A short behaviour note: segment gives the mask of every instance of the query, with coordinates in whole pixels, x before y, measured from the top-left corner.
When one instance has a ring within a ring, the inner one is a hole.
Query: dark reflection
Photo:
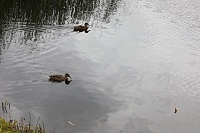
[[[94,10],[100,2],[96,0],[80,0],[76,1],[66,0],[57,0],[59,1],[51,0],[13,0],[1,0],[0,3],[0,9],[1,7],[0,16],[0,22],[2,23],[23,22],[26,24],[48,25],[55,24],[64,25],[66,20],[72,21],[78,19],[84,19],[86,15],[87,16],[91,16],[89,12],[94,11]]]
[[[76,24],[81,23],[94,21],[101,22],[99,21],[109,22],[110,17],[112,13],[116,11],[118,6],[119,0],[108,0],[104,1],[98,0],[57,0],[59,1],[51,0],[0,0],[0,57],[5,49],[9,48],[9,45],[13,43],[27,44],[33,44],[37,41],[42,41],[40,42],[46,41],[45,34],[46,30],[49,28],[48,34],[53,29],[58,29],[54,26],[59,25]],[[86,34],[90,30],[84,30]],[[52,26],[54,27],[43,27],[46,26]]]
[[[58,0],[59,1],[51,0],[13,0],[0,0],[0,23],[12,24],[14,22],[19,22],[23,24],[44,25],[62,25],[68,23],[74,23],[78,21],[76,20],[89,20],[94,14],[98,15],[103,13],[101,7],[106,8],[105,12],[104,19],[108,19],[109,13],[115,11],[117,8],[117,4],[119,0],[108,0],[104,2],[103,1],[95,0]]]
[[[117,9],[118,5],[118,2],[120,2],[120,0],[110,0],[108,4],[107,5],[106,10],[105,8],[105,13],[103,19],[104,20],[107,22],[109,22],[110,18],[109,20],[110,15],[114,13]]]
[[[71,81],[65,80],[65,84],[69,85]]]
[[[86,30],[85,33],[90,33],[88,32],[92,30]]]

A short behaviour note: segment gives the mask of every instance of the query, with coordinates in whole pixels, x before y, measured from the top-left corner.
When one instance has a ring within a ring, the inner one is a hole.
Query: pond
[[[15,0],[0,0],[0,102],[8,101],[12,104],[8,113],[0,112],[1,117],[8,119],[10,118],[19,120],[24,117],[28,120],[30,111],[31,117],[31,121],[34,126],[37,122],[38,118],[45,123],[45,128],[47,132],[66,133],[116,133],[120,132],[127,133],[198,133],[200,121],[200,62],[199,58],[200,54],[200,18],[199,14],[200,10],[200,4],[198,0],[188,1],[170,0],[166,1],[154,0],[105,0],[83,0],[75,1],[61,0],[57,1],[49,0],[31,0],[27,1]],[[63,74],[69,73],[72,78],[72,82],[68,86],[65,82],[57,83],[49,82],[49,75],[56,74]],[[83,25],[87,21],[90,25],[89,32],[73,32],[73,27],[77,25]],[[175,106],[179,110],[174,114]]]

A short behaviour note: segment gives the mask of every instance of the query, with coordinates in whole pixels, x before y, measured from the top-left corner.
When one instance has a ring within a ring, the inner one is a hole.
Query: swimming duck
[[[72,79],[68,73],[66,73],[65,76],[61,75],[50,75],[49,78],[50,76],[49,81],[58,82],[63,82],[61,81],[70,82],[72,81]]]
[[[81,32],[85,31],[87,34],[90,30],[88,32],[87,28],[88,29],[90,25],[87,23],[85,23],[83,27],[83,25],[76,26],[74,27],[74,31],[78,31]]]

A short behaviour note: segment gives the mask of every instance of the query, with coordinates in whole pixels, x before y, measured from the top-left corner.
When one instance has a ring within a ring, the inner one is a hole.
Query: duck
[[[90,25],[87,23],[85,23],[83,27],[83,25],[75,26],[74,27],[74,31],[78,31],[81,32],[85,31],[87,33],[91,30],[88,30],[88,29]]]
[[[67,73],[63,76],[64,75],[50,75],[49,77],[49,81],[56,82],[60,82],[64,81],[68,83],[72,81],[72,80],[71,76]]]

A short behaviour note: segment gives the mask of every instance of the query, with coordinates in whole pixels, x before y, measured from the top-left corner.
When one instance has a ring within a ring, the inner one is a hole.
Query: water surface
[[[1,2],[2,9],[1,13],[0,40],[0,101],[6,101],[7,100],[11,102],[11,111],[12,117],[18,119],[24,116],[28,117],[28,112],[31,112],[33,125],[39,116],[45,123],[47,131],[66,132],[75,133],[79,132],[88,133],[115,133],[119,132],[130,133],[186,133],[190,132],[195,133],[199,132],[200,116],[199,83],[200,79],[199,66],[199,11],[200,7],[198,1],[174,1],[144,0],[136,1],[129,0],[125,1],[78,1],[70,2],[62,0],[56,3],[50,0],[42,3],[38,0],[38,2],[23,2],[19,1],[13,2]],[[64,83],[52,83],[48,81],[48,75],[53,74],[63,74],[67,72],[72,76],[73,80],[68,86]],[[91,25],[89,33],[78,33],[72,32],[74,25],[83,24],[88,21]],[[174,114],[174,107],[178,107],[178,112]],[[8,118],[8,114],[2,114],[3,116]]]

